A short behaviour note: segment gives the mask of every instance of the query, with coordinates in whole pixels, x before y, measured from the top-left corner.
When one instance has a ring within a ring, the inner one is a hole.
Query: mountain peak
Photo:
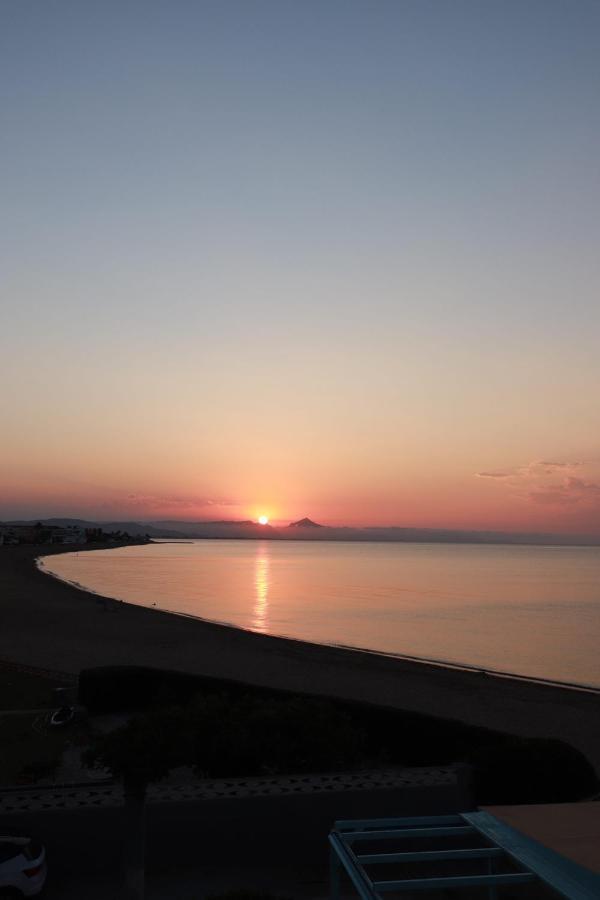
[[[323,527],[319,523],[312,521],[309,517],[305,517],[297,521],[291,523],[288,527],[293,528],[302,528],[306,527],[315,528],[319,528]]]

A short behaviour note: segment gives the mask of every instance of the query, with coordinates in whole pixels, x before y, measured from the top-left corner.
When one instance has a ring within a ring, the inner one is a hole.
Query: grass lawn
[[[22,672],[9,667],[1,666],[0,671],[0,710],[51,708],[59,706],[60,701],[56,692],[56,688],[72,686],[73,682],[62,680],[28,672]]]

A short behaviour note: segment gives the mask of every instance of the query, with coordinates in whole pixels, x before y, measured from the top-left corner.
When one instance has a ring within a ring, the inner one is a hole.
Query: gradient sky
[[[415,0],[284,0],[103,2],[3,0],[0,11],[0,234],[0,517],[55,515],[138,518],[243,518],[264,512],[279,520],[307,515],[324,522],[600,532],[600,2]]]

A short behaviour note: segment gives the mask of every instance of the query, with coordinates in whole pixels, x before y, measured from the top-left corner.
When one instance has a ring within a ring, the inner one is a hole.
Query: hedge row
[[[446,765],[465,761],[471,765],[475,797],[479,804],[557,802],[582,799],[599,789],[595,773],[584,756],[565,742],[547,739],[528,739],[447,719],[350,701],[330,700],[315,696],[268,688],[252,687],[236,682],[140,667],[113,667],[81,671],[78,698],[91,712],[137,711],[187,707],[190,725],[201,723],[203,768],[214,777],[385,765]]]

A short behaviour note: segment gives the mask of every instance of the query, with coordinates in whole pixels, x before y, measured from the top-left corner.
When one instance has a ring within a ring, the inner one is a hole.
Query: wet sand
[[[36,569],[35,557],[79,549],[72,545],[63,547],[41,546],[0,547],[0,660],[74,674],[88,666],[136,664],[154,666],[241,681],[370,702],[450,718],[528,736],[562,738],[585,753],[600,774],[600,693],[581,691],[382,656],[268,636],[105,599],[62,582]]]

